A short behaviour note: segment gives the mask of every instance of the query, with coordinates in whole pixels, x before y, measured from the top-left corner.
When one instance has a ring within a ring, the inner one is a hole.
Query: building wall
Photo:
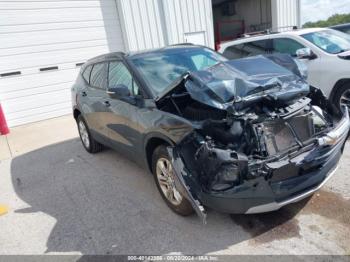
[[[292,26],[296,26],[300,27],[300,0],[272,0],[272,27],[274,28],[278,28]]]
[[[204,44],[214,48],[213,24],[211,0],[120,0],[116,0],[122,23],[123,33],[127,51],[133,51],[161,47],[167,45],[186,42],[188,35],[194,33],[198,33],[203,34],[204,40]]]
[[[24,1],[0,1],[0,99],[9,127],[59,116],[71,113],[71,96],[70,89],[76,78],[82,63],[91,58],[104,53],[126,50],[124,43],[115,0],[102,0],[80,1],[61,0],[49,1],[28,0]]]
[[[165,44],[164,32],[162,26],[162,20],[158,0],[116,0],[120,18],[122,23],[122,29],[127,51],[132,51],[148,49],[164,46]]]
[[[236,14],[232,16],[226,16],[222,14],[220,5],[214,8],[214,26],[216,26],[217,22],[225,22],[220,24],[220,39],[231,39],[242,33],[242,25],[239,21],[244,21],[244,30],[246,33],[268,29],[280,29],[282,27],[289,27],[288,30],[292,26],[300,26],[300,0],[235,0],[235,8]],[[236,20],[239,22],[235,22],[224,23],[231,20]],[[216,2],[220,4],[220,1]],[[215,4],[216,1],[212,2]]]
[[[116,51],[131,51],[162,47],[169,44],[181,43],[186,41],[204,44],[213,47],[214,45],[211,0],[96,0],[82,1],[60,0],[51,1],[27,0],[25,1],[0,1],[0,32],[1,36],[0,65],[0,101],[3,107],[9,126],[14,126],[46,119],[71,113],[71,96],[70,89],[80,69],[80,65],[92,57],[105,53]]]
[[[184,43],[188,41],[187,36],[197,34],[203,34],[205,42],[203,44],[210,47],[214,47],[214,42],[213,19],[211,0],[162,0],[162,6],[164,10],[164,17],[168,44]]]

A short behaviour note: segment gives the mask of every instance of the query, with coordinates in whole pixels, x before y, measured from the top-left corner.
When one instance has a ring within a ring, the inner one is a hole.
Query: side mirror
[[[309,60],[314,59],[318,57],[312,52],[312,50],[310,48],[301,48],[296,51],[297,58],[300,59],[311,59]]]
[[[129,91],[128,87],[122,84],[118,85],[114,87],[111,87],[107,89],[107,94],[113,98],[117,98],[117,99],[129,97],[131,96],[130,89]]]

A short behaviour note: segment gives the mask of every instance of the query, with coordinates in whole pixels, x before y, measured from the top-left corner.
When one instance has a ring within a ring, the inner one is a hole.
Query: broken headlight
[[[240,180],[240,173],[239,166],[235,163],[227,163],[229,164],[225,164],[221,165],[221,166],[216,174],[215,178],[212,182],[210,186],[211,189],[215,191],[222,191],[230,188],[238,184]]]
[[[211,140],[202,143],[195,155],[196,164],[200,171],[202,178],[206,183],[209,190],[220,191],[228,189],[239,184],[247,173],[248,165],[248,160],[246,156],[238,153],[232,150],[220,148]]]

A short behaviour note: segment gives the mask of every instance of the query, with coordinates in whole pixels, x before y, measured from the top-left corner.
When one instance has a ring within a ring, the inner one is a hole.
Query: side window
[[[138,95],[140,90],[126,66],[121,62],[117,61],[113,62],[109,62],[108,82],[108,87],[110,88],[115,87],[120,84],[127,86],[130,91],[132,95]]]
[[[298,42],[292,39],[286,38],[275,38],[277,39],[273,39],[273,49],[275,53],[284,53],[289,54],[293,56],[296,56],[296,51],[299,49],[304,48],[304,46]]]
[[[87,67],[84,71],[82,75],[86,82],[89,83],[91,70],[92,70],[92,66],[91,65]]]
[[[230,46],[226,48],[223,54],[226,58],[230,59],[234,59],[243,58],[249,55],[249,53],[248,53],[243,50],[244,44],[240,44],[236,45]]]
[[[243,51],[247,53],[247,56],[252,56],[265,54],[273,52],[272,51],[271,40],[267,39],[268,40],[260,40],[247,43],[244,44]]]
[[[107,77],[105,71],[105,64],[103,63],[98,63],[93,66],[90,76],[90,85],[93,87],[101,89],[106,89],[106,79]]]

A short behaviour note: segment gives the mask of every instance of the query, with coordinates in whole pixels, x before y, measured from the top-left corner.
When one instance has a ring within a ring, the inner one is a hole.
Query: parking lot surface
[[[347,145],[340,167],[336,174],[325,187],[310,199],[288,206],[277,212],[257,215],[230,215],[208,210],[207,225],[203,225],[195,215],[184,218],[173,213],[160,197],[151,174],[111,150],[106,150],[96,155],[89,155],[83,148],[78,137],[73,119],[69,116],[15,128],[7,138],[1,136],[0,147],[0,204],[8,208],[8,212],[0,216],[0,254],[205,254],[327,254],[350,255],[350,149]]]

